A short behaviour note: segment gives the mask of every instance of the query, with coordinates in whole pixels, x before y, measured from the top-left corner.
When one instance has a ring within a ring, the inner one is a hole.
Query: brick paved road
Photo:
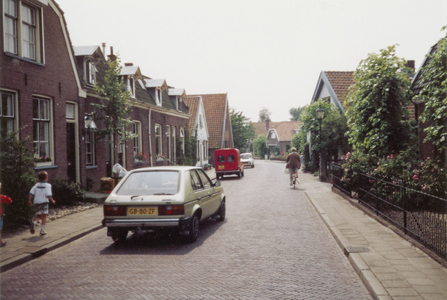
[[[348,262],[302,191],[289,189],[287,175],[283,174],[284,164],[258,161],[255,169],[245,170],[246,176],[241,179],[223,179],[223,185],[227,194],[227,219],[223,224],[210,220],[203,225],[201,235],[195,244],[185,245],[168,236],[130,236],[124,246],[114,246],[104,229],[94,233],[31,262],[1,274],[1,299],[357,299],[370,299]]]

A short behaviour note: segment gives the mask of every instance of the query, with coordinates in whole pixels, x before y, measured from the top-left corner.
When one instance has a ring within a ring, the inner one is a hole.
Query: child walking
[[[36,211],[36,216],[34,221],[31,226],[30,230],[31,234],[35,234],[35,229],[40,218],[42,220],[42,224],[41,228],[40,235],[46,235],[47,233],[45,230],[46,221],[49,209],[49,200],[55,205],[55,201],[52,197],[52,193],[51,184],[47,183],[48,177],[48,172],[42,171],[37,174],[39,182],[31,189],[29,197],[29,206],[33,206],[32,199],[34,196],[34,204]]]
[[[6,241],[3,241],[1,234],[1,232],[3,225],[3,204],[9,204],[12,202],[11,198],[6,196],[7,195],[0,195],[0,242],[1,242],[0,246],[2,247],[6,246]],[[0,183],[0,193],[1,191],[1,181]]]

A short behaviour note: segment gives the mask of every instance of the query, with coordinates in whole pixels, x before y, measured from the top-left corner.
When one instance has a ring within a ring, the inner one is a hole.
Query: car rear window
[[[143,172],[136,172],[129,175],[125,180],[122,185],[117,192],[117,195],[164,195],[172,195],[178,193],[179,179],[180,175],[178,171],[145,171]]]
[[[225,161],[225,156],[221,155],[220,154],[217,158],[217,162],[220,163],[224,163]]]
[[[228,155],[227,160],[229,162],[235,162],[235,156],[233,155]]]

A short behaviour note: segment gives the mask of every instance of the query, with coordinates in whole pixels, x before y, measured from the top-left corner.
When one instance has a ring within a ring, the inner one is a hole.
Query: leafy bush
[[[28,206],[28,198],[29,192],[34,184],[36,179],[34,175],[33,168],[34,164],[33,159],[33,154],[30,150],[29,146],[30,140],[29,138],[18,140],[16,134],[7,133],[3,133],[0,137],[0,182],[2,182],[2,189],[1,193],[11,197],[13,202],[11,204],[4,206],[4,229],[14,229],[29,224],[33,213],[32,208]]]
[[[53,197],[56,202],[56,205],[60,206],[67,205],[72,205],[76,202],[84,201],[85,197],[85,193],[80,184],[78,183],[72,182],[67,178],[57,178],[51,181]]]

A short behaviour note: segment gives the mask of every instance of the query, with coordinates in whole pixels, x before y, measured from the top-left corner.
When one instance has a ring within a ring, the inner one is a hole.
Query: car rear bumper
[[[172,218],[168,219],[103,219],[102,223],[104,227],[109,227],[130,228],[128,229],[137,228],[145,228],[150,227],[148,228],[165,227],[178,227],[183,228],[188,222],[189,218]]]

